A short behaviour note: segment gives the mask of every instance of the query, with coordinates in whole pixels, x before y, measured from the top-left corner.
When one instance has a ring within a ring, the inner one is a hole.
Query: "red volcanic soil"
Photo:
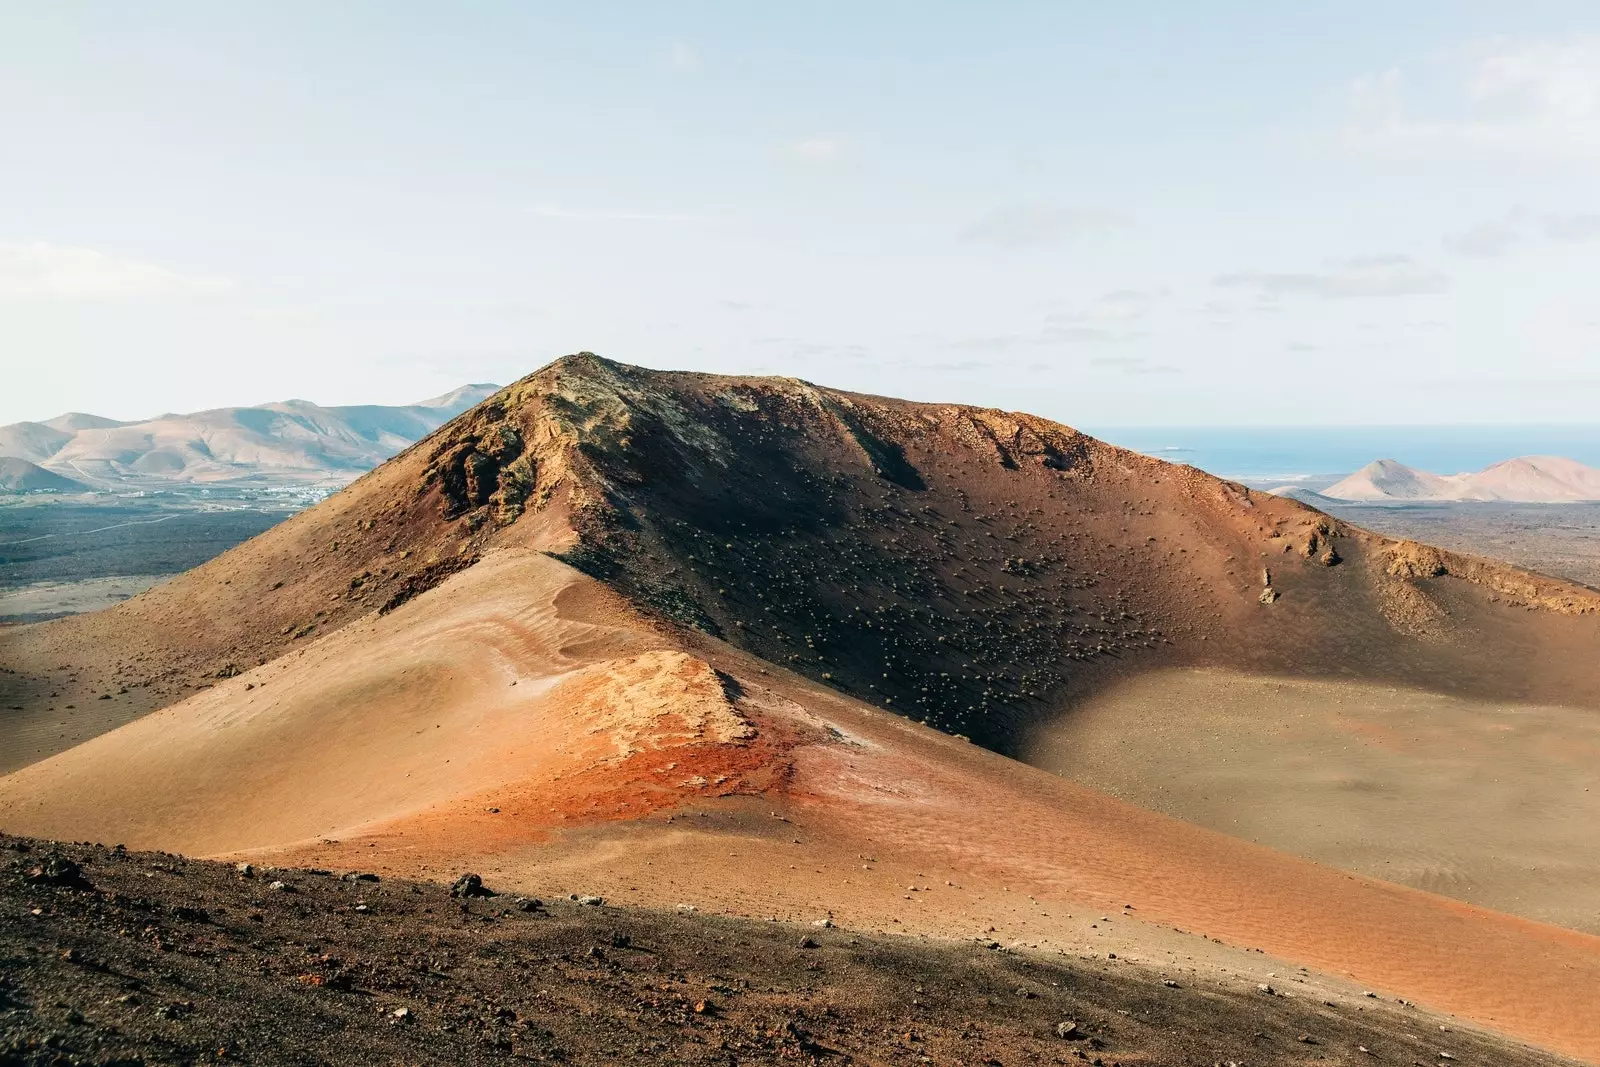
[[[1377,537],[1299,505],[1126,452],[1028,415],[853,396],[792,381],[656,373],[574,356],[510,387],[315,510],[116,610],[0,634],[23,701],[63,662],[86,693],[118,680],[184,698],[0,779],[0,828],[16,833],[445,880],[469,865],[521,892],[592,888],[633,903],[840,921],[863,929],[1021,941],[1070,956],[1133,955],[1238,987],[1294,982],[1355,1010],[1371,989],[1571,1055],[1600,1059],[1600,939],[1347,873],[1152,813],[1006,758],[1040,724],[1106,686],[1158,667],[1194,665],[1412,686],[1479,697],[1600,703],[1594,657],[1600,617],[1593,592],[1489,562]]]
[[[1115,913],[1123,951],[1144,955],[1156,929],[1189,931],[1183,952],[1209,975],[1227,969],[1211,959],[1215,942],[1254,949],[1574,1055],[1600,1056],[1592,990],[1600,987],[1600,940],[1332,870],[1135,808],[841,696],[705,637],[674,650],[641,620],[627,630],[615,595],[549,557],[505,551],[456,576],[405,611],[351,626],[318,645],[0,780],[0,824],[36,835],[82,837],[177,851],[445,878],[465,865],[485,870],[510,888],[543,893],[554,876],[638,904],[699,906],[802,917],[833,912],[854,927],[1023,939],[1081,950],[1099,940],[1082,921]]]

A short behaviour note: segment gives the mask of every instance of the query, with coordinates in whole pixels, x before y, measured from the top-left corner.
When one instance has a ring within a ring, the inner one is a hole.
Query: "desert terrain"
[[[1600,840],[1592,831],[1600,822],[1600,717],[1590,707],[1483,700],[1413,688],[1260,675],[1205,668],[1183,668],[1146,674],[1097,694],[1039,730],[1025,760],[1151,809],[1335,866],[1574,929],[1600,934]]]
[[[618,903],[809,923],[823,917],[860,932],[990,939],[1034,951],[1172,970],[1247,995],[1287,978],[1335,1005],[1394,999],[1564,1055],[1600,1059],[1600,977],[1586,752],[1600,701],[1600,593],[1503,564],[1371,533],[1300,504],[1117,449],[1031,415],[840,394],[798,381],[647,372],[580,354],[510,386],[335,496],[190,572],[103,612],[0,630],[6,749],[30,745],[27,763],[0,779],[0,830],[271,865],[347,869],[444,883],[469,869],[517,894],[586,890]],[[1240,828],[1203,803],[1208,763],[1243,752],[1254,805],[1295,809]],[[68,702],[97,710],[77,745],[30,726]],[[1402,835],[1359,797],[1365,790],[1405,809]],[[1518,882],[1512,868],[1565,854],[1567,868]],[[1460,832],[1459,799],[1494,824],[1477,836]],[[1531,790],[1483,789],[1484,761]],[[1364,758],[1340,749],[1339,736],[1385,743]],[[1249,766],[1305,767],[1257,782]]]

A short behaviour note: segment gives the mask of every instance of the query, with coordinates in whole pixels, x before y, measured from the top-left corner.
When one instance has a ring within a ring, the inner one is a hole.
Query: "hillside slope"
[[[1600,599],[1592,591],[1485,561],[1373,536],[1299,504],[1123,450],[1036,417],[953,405],[926,405],[839,393],[796,381],[643,371],[584,355],[564,359],[503,390],[331,499],[190,573],[114,610],[0,635],[0,698],[27,711],[113,696],[94,710],[110,726],[395,603],[500,546],[547,550],[608,583],[663,621],[693,627],[860,698],[1007,751],[1026,727],[1073,697],[1124,675],[1176,663],[1383,680],[1492,697],[1600,702],[1600,682],[1586,652],[1600,633]]]
[[[0,951],[7,959],[7,1025],[0,1037],[0,1059],[10,1064],[203,1062],[220,1055],[257,1065],[387,1067],[397,1063],[502,1064],[508,1059],[610,1067],[623,1061],[666,1065],[836,1063],[1066,1062],[1077,1058],[1160,1067],[1188,1067],[1198,1050],[1262,1067],[1304,1064],[1308,1036],[1333,1063],[1356,1063],[1360,1047],[1392,1053],[1416,1042],[1415,1031],[1450,1024],[1436,1044],[1458,1061],[1516,1067],[1558,1067],[1564,1060],[1389,1001],[1264,996],[1235,977],[1192,979],[1188,969],[1063,956],[666,911],[579,904],[560,894],[537,901],[492,895],[461,900],[438,884],[342,879],[295,868],[242,878],[232,866],[146,854],[0,838],[0,906],[10,913],[42,912],[31,922],[0,925]],[[30,884],[26,873],[54,860],[77,864],[78,880],[62,887]],[[295,892],[261,891],[277,879]]]
[[[1016,942],[1054,952],[1144,960],[1246,992],[1304,965],[1323,977],[1294,973],[1352,1012],[1371,989],[1578,1055],[1600,1055],[1590,990],[1600,985],[1600,938],[1528,922],[1317,865],[1146,812],[865,705],[703,635],[658,630],[606,586],[539,552],[506,547],[387,615],[364,618],[309,646],[0,781],[0,827],[43,837],[123,842],[132,847],[448,881],[465,868],[519,893],[582,892],[631,903],[810,921],[828,915],[849,928]]]

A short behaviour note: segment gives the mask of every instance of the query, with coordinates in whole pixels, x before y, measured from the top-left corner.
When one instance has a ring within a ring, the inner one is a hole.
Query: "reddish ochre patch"
[[[559,755],[536,775],[455,801],[443,810],[399,819],[376,830],[377,837],[403,832],[407,838],[445,836],[477,842],[524,843],[547,839],[549,831],[620,820],[634,820],[693,802],[736,796],[786,797],[794,775],[794,748],[823,737],[809,735],[794,723],[766,714],[738,694],[738,686],[702,660],[681,652],[658,650],[594,665],[565,680],[547,696],[572,726],[559,746]]]
[[[764,722],[751,739],[730,743],[690,744],[638,753],[617,763],[591,766],[563,775],[522,782],[460,802],[449,811],[403,820],[406,835],[454,832],[469,834],[476,848],[489,841],[543,841],[552,830],[571,829],[584,824],[634,820],[704,800],[737,796],[766,796],[777,800],[788,796],[794,773],[792,750],[805,741],[792,728]]]

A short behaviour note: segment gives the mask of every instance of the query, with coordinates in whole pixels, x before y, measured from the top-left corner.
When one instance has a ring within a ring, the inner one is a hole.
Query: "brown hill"
[[[13,457],[0,456],[0,490],[17,492],[50,491],[83,491],[87,489],[83,484],[57,474],[28,461]]]
[[[6,704],[79,703],[110,691],[109,724],[400,602],[501,545],[551,550],[662,619],[695,628],[854,695],[1001,749],[1064,698],[1126,673],[1178,662],[1392,680],[1498,696],[1588,698],[1600,685],[1580,651],[1598,630],[1594,592],[1492,563],[1370,535],[1297,503],[1126,451],[1033,416],[951,405],[915,404],[821,389],[800,381],[649,372],[584,355],[564,359],[502,391],[317,508],[117,610],[8,634],[0,650],[12,669]],[[69,678],[39,668],[71,664]]]
[[[1600,986],[1600,939],[1338,871],[1141,810],[906,721],[913,718],[1009,751],[1083,698],[1160,669],[1197,666],[1596,706],[1594,594],[1548,579],[1351,529],[1305,507],[1128,453],[1031,416],[855,396],[791,381],[657,373],[581,356],[561,361],[501,392],[317,508],[119,609],[0,633],[11,751],[48,752],[65,703],[104,727],[161,703],[173,706],[0,779],[0,828],[214,855],[245,853],[443,878],[472,863],[515,887],[590,886],[625,900],[801,918],[831,907],[840,921],[868,928],[1025,940],[1055,950],[1176,961],[1251,987],[1293,967],[1245,956],[1251,947],[1579,1055],[1600,1055],[1591,990]]]

